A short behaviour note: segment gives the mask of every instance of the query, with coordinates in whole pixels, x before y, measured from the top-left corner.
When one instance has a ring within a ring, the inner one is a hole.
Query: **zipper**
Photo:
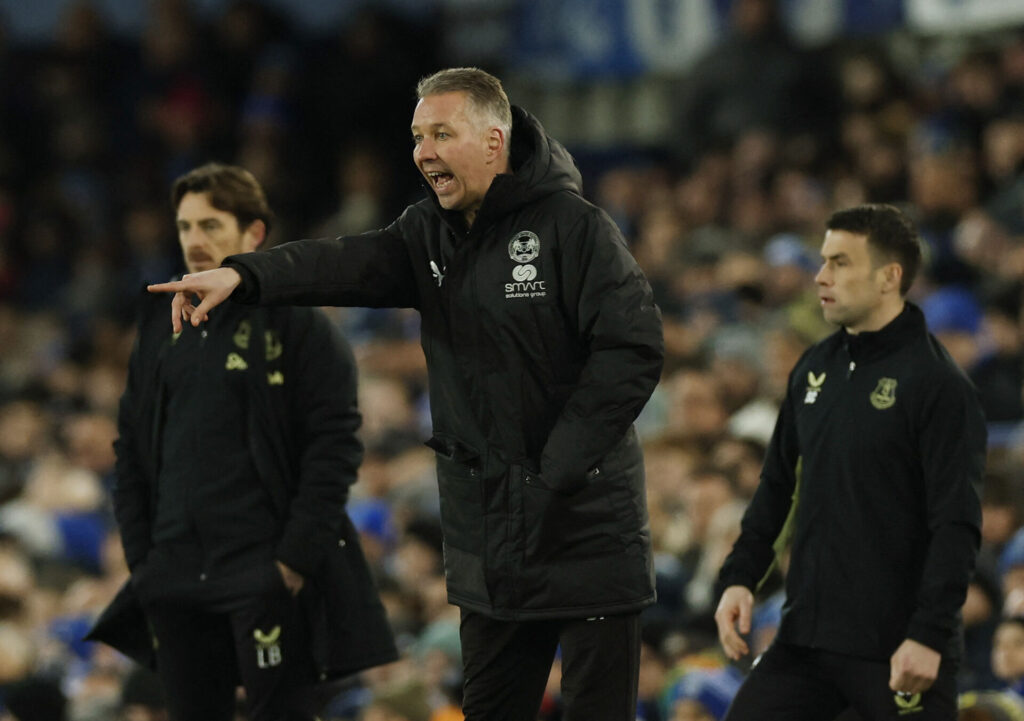
[[[851,360],[849,364],[848,369],[846,376],[847,379],[850,379],[856,367],[856,362]]]

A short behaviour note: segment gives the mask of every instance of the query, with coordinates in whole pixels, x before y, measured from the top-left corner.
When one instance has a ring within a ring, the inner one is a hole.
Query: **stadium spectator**
[[[1006,684],[1006,687],[1024,697],[1024,617],[1018,616],[1011,616],[1002,620],[996,629],[992,649],[992,668],[996,677]]]
[[[1024,700],[1015,694],[1007,692],[985,691],[964,693],[960,697],[958,702],[959,706],[958,721],[1024,721]]]

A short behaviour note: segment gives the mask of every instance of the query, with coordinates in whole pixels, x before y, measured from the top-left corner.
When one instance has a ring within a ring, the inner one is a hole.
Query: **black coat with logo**
[[[317,669],[322,678],[335,678],[398,658],[393,639],[355,530],[343,507],[363,454],[355,433],[361,421],[356,406],[356,366],[346,343],[321,312],[306,308],[249,308],[228,304],[217,310],[246,329],[246,341],[224,332],[196,362],[203,364],[203,374],[243,373],[246,419],[224,418],[223,423],[244,423],[255,483],[262,483],[275,526],[272,556],[303,575],[307,583],[299,597],[309,625]],[[146,570],[151,553],[165,403],[162,368],[175,338],[168,322],[166,298],[144,294],[127,385],[120,404],[114,506],[132,579],[98,621],[89,638],[110,644],[143,663],[152,663],[150,642],[138,596],[146,596],[135,577]],[[242,593],[249,580],[258,585],[277,573],[269,557],[265,568],[223,580],[224,592]],[[163,568],[145,583],[152,587],[174,586],[178,595],[188,596],[189,584],[172,568]],[[249,533],[246,518],[232,518],[229,508],[217,509],[219,523],[236,523],[232,536]],[[204,584],[216,585],[219,579],[211,576]],[[196,463],[207,457],[197,448]]]
[[[470,229],[459,213],[441,210],[433,191],[386,228],[359,236],[289,243],[264,253],[227,258],[244,278],[234,297],[248,302],[418,308],[422,317],[422,343],[428,366],[434,435],[429,443],[437,452],[447,584],[451,603],[499,618],[581,617],[637,610],[654,601],[653,573],[641,451],[632,424],[659,380],[663,353],[660,315],[647,282],[610,217],[581,197],[580,175],[568,153],[524,110],[513,108],[512,173],[496,176]]]
[[[905,639],[910,638],[947,655],[958,654],[959,618],[980,540],[980,505],[976,488],[982,478],[986,447],[986,428],[975,390],[936,339],[927,332],[922,311],[908,302],[902,314],[881,330],[852,335],[840,330],[808,350],[793,370],[758,488],[743,519],[741,535],[720,574],[719,586],[743,585],[753,589],[773,561],[773,545],[786,519],[799,475],[792,555],[786,578],[786,601],[778,637],[783,642],[885,661]]]

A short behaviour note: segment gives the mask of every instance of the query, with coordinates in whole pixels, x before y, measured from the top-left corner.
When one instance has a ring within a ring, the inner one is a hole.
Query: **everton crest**
[[[897,382],[894,378],[879,378],[877,386],[870,394],[870,402],[876,409],[883,410],[892,407],[896,401],[896,392]]]

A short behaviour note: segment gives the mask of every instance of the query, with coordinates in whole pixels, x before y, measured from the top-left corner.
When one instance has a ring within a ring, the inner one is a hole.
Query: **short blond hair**
[[[487,72],[475,67],[460,67],[441,70],[420,80],[416,89],[418,99],[450,92],[461,92],[465,93],[473,108],[495,122],[504,131],[506,138],[506,146],[511,135],[512,119],[510,103],[499,79]]]

